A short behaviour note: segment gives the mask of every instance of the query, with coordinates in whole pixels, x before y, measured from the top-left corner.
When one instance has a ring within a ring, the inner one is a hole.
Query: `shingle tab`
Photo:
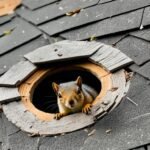
[[[36,66],[35,66],[31,63],[28,61],[20,61],[20,62],[10,68],[5,74],[0,77],[0,86],[16,86],[18,85],[25,79],[30,75],[36,70]]]
[[[129,34],[139,38],[149,41],[150,41],[150,29],[145,29],[143,30],[142,30],[138,31],[140,30],[133,32],[132,32]]]
[[[31,9],[32,10],[39,8],[52,3],[55,2],[59,1],[57,0],[24,0],[22,1],[23,5],[24,5]]]
[[[0,25],[10,21],[14,16],[15,18],[15,15],[13,14],[11,15],[1,16],[0,19]]]
[[[73,11],[80,8],[85,8],[89,6],[91,6],[97,4],[99,0],[77,0],[79,1],[74,0],[70,1],[71,0],[63,0],[62,2],[61,0],[59,4],[52,4],[44,7],[40,9],[38,9],[34,11],[32,11],[23,7],[17,10],[17,12],[20,16],[33,23],[37,25],[41,23],[43,23],[50,20],[60,16],[64,15],[68,12]]]
[[[149,7],[145,8],[145,9],[143,17],[142,25],[145,26],[149,25],[150,23],[150,7]]]
[[[14,65],[22,59],[23,59],[22,57],[26,54],[42,46],[49,44],[49,42],[42,37],[40,37],[27,43],[17,48],[16,48],[12,51],[4,55],[0,56],[0,74],[2,74],[7,71],[11,66],[12,68],[12,65]]]
[[[98,22],[93,24],[70,31],[60,34],[63,37],[70,40],[82,40],[90,38],[92,36],[98,37],[110,34],[112,34],[116,33],[133,29],[139,28],[140,26],[143,10],[144,9],[141,9],[139,10],[125,14],[108,19],[101,21]]]
[[[147,61],[150,60],[150,50],[149,52],[150,47],[150,43],[140,39],[133,37],[128,37],[122,40],[118,43],[117,44],[117,48],[118,48],[133,60],[137,65],[141,65]]]
[[[40,34],[41,36],[41,32],[32,25],[20,19],[19,20],[18,26],[11,32],[12,33],[8,35],[1,38],[0,39],[0,55],[1,55],[7,52],[12,50],[12,49],[21,45],[39,36]]]
[[[148,79],[150,79],[150,62],[148,62],[145,64],[137,70],[135,71],[137,72],[141,75]]]

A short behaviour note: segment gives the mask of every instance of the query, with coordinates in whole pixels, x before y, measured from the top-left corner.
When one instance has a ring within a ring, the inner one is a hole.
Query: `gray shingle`
[[[50,4],[54,2],[57,2],[59,0],[24,0],[22,1],[23,5],[27,6],[28,8],[33,10],[44,6]]]
[[[98,22],[93,24],[70,31],[60,34],[63,37],[67,39],[74,40],[82,40],[90,38],[92,36],[98,37],[110,34],[112,34],[116,33],[133,29],[139,28],[140,26],[143,10],[142,8],[141,10],[139,10],[122,15],[118,16],[108,19],[101,21]]]
[[[48,5],[40,9],[38,9],[34,11],[32,11],[23,7],[17,10],[17,12],[20,16],[33,23],[37,25],[39,24],[50,20],[63,15],[68,12],[73,11],[80,8],[84,8],[89,6],[97,4],[99,0],[77,0],[79,1],[74,0],[70,1],[71,0],[63,0],[58,4],[54,4]]]
[[[0,55],[1,55],[7,52],[12,50],[12,49],[21,45],[39,36],[40,34],[41,36],[41,32],[32,25],[20,19],[19,18],[19,22],[17,27],[13,30],[11,34],[8,35],[1,38],[0,39],[0,45],[1,49],[0,50]]]
[[[0,56],[0,74],[2,74],[8,70],[8,69],[21,60],[22,60],[24,55],[42,46],[49,44],[49,42],[42,37],[40,37],[36,39],[31,41],[30,42],[20,46],[21,47],[16,48],[12,51],[11,51],[8,53],[4,55]]]
[[[143,16],[142,25],[145,26],[149,25],[150,23],[150,7],[146,7],[148,8],[145,8],[144,15]]]
[[[141,30],[135,31],[130,33],[130,35],[132,35],[139,38],[149,41],[150,41],[150,29],[143,29],[145,30]]]
[[[72,29],[72,28],[87,24],[96,21],[108,18],[117,15],[138,9],[143,7],[144,6],[150,5],[150,1],[148,0],[142,0],[144,1],[138,0],[118,0],[116,1],[101,5],[98,5],[85,9],[78,14],[70,17],[71,16],[66,16],[56,20],[52,21],[49,22],[40,26],[40,30],[41,29],[45,32],[50,35],[52,35]]]
[[[150,47],[150,43],[140,39],[133,37],[128,37],[122,40],[117,44],[117,48],[118,48],[133,60],[137,65],[141,65],[147,61],[150,60],[150,50],[149,52]]]
[[[135,71],[137,72],[141,75],[149,79],[150,79],[150,62],[148,62],[145,64],[137,70]]]

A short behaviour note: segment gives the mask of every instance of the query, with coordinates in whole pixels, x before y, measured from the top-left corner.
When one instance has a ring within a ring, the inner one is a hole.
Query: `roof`
[[[150,31],[149,27],[150,23],[150,0],[78,0],[80,1],[72,0],[41,0],[23,0],[22,5],[18,7],[14,15],[0,17],[0,73],[1,75],[7,71],[12,65],[20,61],[24,55],[42,46],[53,43],[57,41],[65,39],[70,40],[80,40],[95,39],[100,42],[110,45],[119,49],[132,59],[135,63],[125,68],[128,70],[134,72],[134,76],[131,81],[131,85],[125,100],[112,112],[94,125],[85,130],[82,130],[64,135],[52,137],[30,137],[19,129],[6,119],[5,115],[1,111],[0,116],[0,149],[22,149],[26,150],[61,149],[86,150],[97,149],[104,150],[109,149],[118,150],[127,149],[146,150],[150,149],[150,133],[149,135],[150,127],[149,125],[150,121],[150,69]],[[93,135],[87,136],[89,132],[93,132]]]

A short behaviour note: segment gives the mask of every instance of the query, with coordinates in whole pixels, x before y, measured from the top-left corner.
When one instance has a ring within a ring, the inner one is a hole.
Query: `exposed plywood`
[[[14,9],[21,4],[21,0],[1,0],[0,3],[0,16],[7,15],[13,13]]]
[[[10,68],[4,75],[0,77],[0,86],[16,86],[18,85],[25,79],[30,75],[36,70],[36,66],[35,66],[31,63],[28,61],[20,61],[20,62]]]
[[[93,54],[95,52],[102,47],[103,44],[96,42],[77,41],[70,41],[67,40],[59,42],[53,44],[42,47],[24,56],[33,63],[37,64],[44,63],[56,62],[78,59],[83,58],[87,58]]]
[[[0,104],[11,102],[16,100],[20,99],[20,95],[17,88],[10,88],[4,87],[0,87]]]

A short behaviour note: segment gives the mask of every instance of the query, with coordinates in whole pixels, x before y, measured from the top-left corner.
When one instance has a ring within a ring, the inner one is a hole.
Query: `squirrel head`
[[[79,107],[79,105],[83,104],[84,100],[84,97],[82,89],[82,79],[79,75],[76,80],[77,81],[69,82],[68,82],[61,84],[60,85],[54,82],[52,84],[53,89],[57,96],[58,103],[60,103],[64,105],[66,107],[70,109],[75,109]]]

